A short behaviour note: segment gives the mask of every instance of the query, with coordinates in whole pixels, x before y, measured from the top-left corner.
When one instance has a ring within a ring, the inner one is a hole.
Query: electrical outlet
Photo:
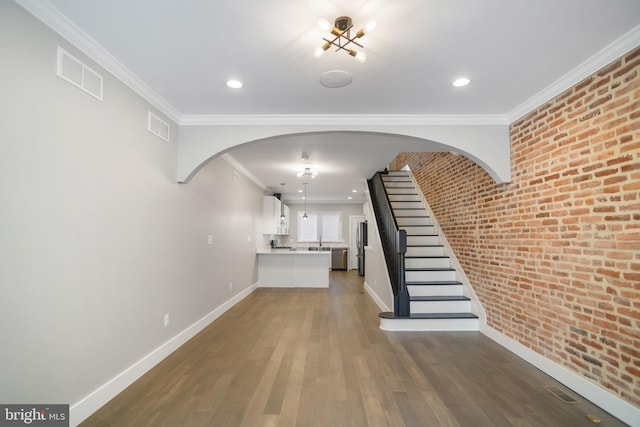
[[[170,321],[170,316],[168,313],[164,315],[164,327],[167,327],[169,325]]]
[[[231,291],[233,284],[232,282],[229,282],[229,288]]]
[[[213,242],[213,235],[208,235],[207,238],[207,242],[208,244],[212,244]]]
[[[248,242],[251,242],[251,235],[248,235]]]

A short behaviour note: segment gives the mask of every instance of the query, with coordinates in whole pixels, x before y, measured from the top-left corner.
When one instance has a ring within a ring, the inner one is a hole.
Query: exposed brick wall
[[[446,153],[401,153],[396,164],[410,166],[487,312],[489,325],[531,349],[597,383],[634,405],[640,407],[640,53],[637,49],[511,125],[512,183],[497,185],[483,169],[467,158]]]

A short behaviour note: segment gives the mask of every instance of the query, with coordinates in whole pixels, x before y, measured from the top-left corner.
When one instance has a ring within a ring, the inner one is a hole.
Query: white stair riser
[[[417,192],[415,188],[413,187],[390,187],[386,189],[388,195],[392,195],[409,194],[415,195]]]
[[[396,217],[396,221],[400,227],[409,225],[413,225],[424,226],[433,225],[431,218],[427,217],[418,217],[410,218]]]
[[[407,289],[410,296],[454,296],[463,295],[463,287],[460,283],[460,285],[407,285]]]
[[[447,281],[453,281],[457,280],[456,271],[454,270],[446,270],[444,271],[405,271],[405,281],[407,282],[416,281],[414,282]]]
[[[417,202],[421,201],[420,197],[418,195],[414,194],[390,194],[389,193],[388,198],[391,202],[398,201],[413,201]]]
[[[440,256],[444,255],[444,248],[441,246],[417,246],[415,247],[408,247],[405,256]]]
[[[409,186],[413,185],[412,181],[406,176],[386,176],[388,177],[383,177],[383,183],[387,184],[393,182],[402,182]]]
[[[426,212],[424,208],[421,208],[417,209],[405,209],[401,211],[396,211],[394,212],[394,216],[398,219],[403,217],[418,216],[425,216]]]
[[[400,228],[405,230],[408,236],[409,235],[418,235],[431,234],[435,234],[435,227],[432,225],[427,225],[423,226],[413,226],[409,227],[405,226],[400,226]]]
[[[386,319],[380,318],[380,329],[388,331],[479,331],[479,323],[478,319]]]
[[[386,182],[385,181],[384,186],[387,190],[388,191],[395,188],[401,189],[399,188],[410,188],[414,190],[413,192],[415,193],[415,188],[412,183],[408,182],[403,182],[399,181],[397,182]]]
[[[435,245],[439,244],[439,236],[435,235],[429,236],[415,236],[407,235],[407,245],[410,246],[431,245]]]
[[[470,301],[410,301],[410,313],[458,313],[471,312],[471,306]]]
[[[450,260],[447,256],[447,258],[405,258],[405,268],[432,268],[443,267],[447,268],[450,267]]]
[[[407,253],[404,255],[408,258],[415,256],[415,257],[442,256],[444,255],[444,247],[440,246],[412,246],[407,249]],[[421,254],[415,255],[416,252],[420,252]]]
[[[394,214],[398,214],[395,211],[397,209],[404,209],[402,208],[411,209],[424,209],[424,208],[421,202],[397,202],[391,201],[391,206],[393,211],[394,210]]]

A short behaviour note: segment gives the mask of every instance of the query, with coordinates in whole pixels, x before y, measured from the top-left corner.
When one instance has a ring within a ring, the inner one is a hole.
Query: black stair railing
[[[387,192],[382,179],[383,172],[378,172],[368,181],[368,185],[371,197],[377,225],[382,243],[385,258],[394,295],[394,315],[400,317],[408,317],[410,314],[409,297],[405,281],[405,255],[407,246],[406,231],[399,229],[391,207]]]

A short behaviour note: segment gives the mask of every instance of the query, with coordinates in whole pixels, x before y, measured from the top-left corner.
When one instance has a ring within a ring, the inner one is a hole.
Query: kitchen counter
[[[257,250],[258,270],[258,287],[298,287],[329,288],[329,273],[331,265],[331,251],[318,251],[271,249]]]

